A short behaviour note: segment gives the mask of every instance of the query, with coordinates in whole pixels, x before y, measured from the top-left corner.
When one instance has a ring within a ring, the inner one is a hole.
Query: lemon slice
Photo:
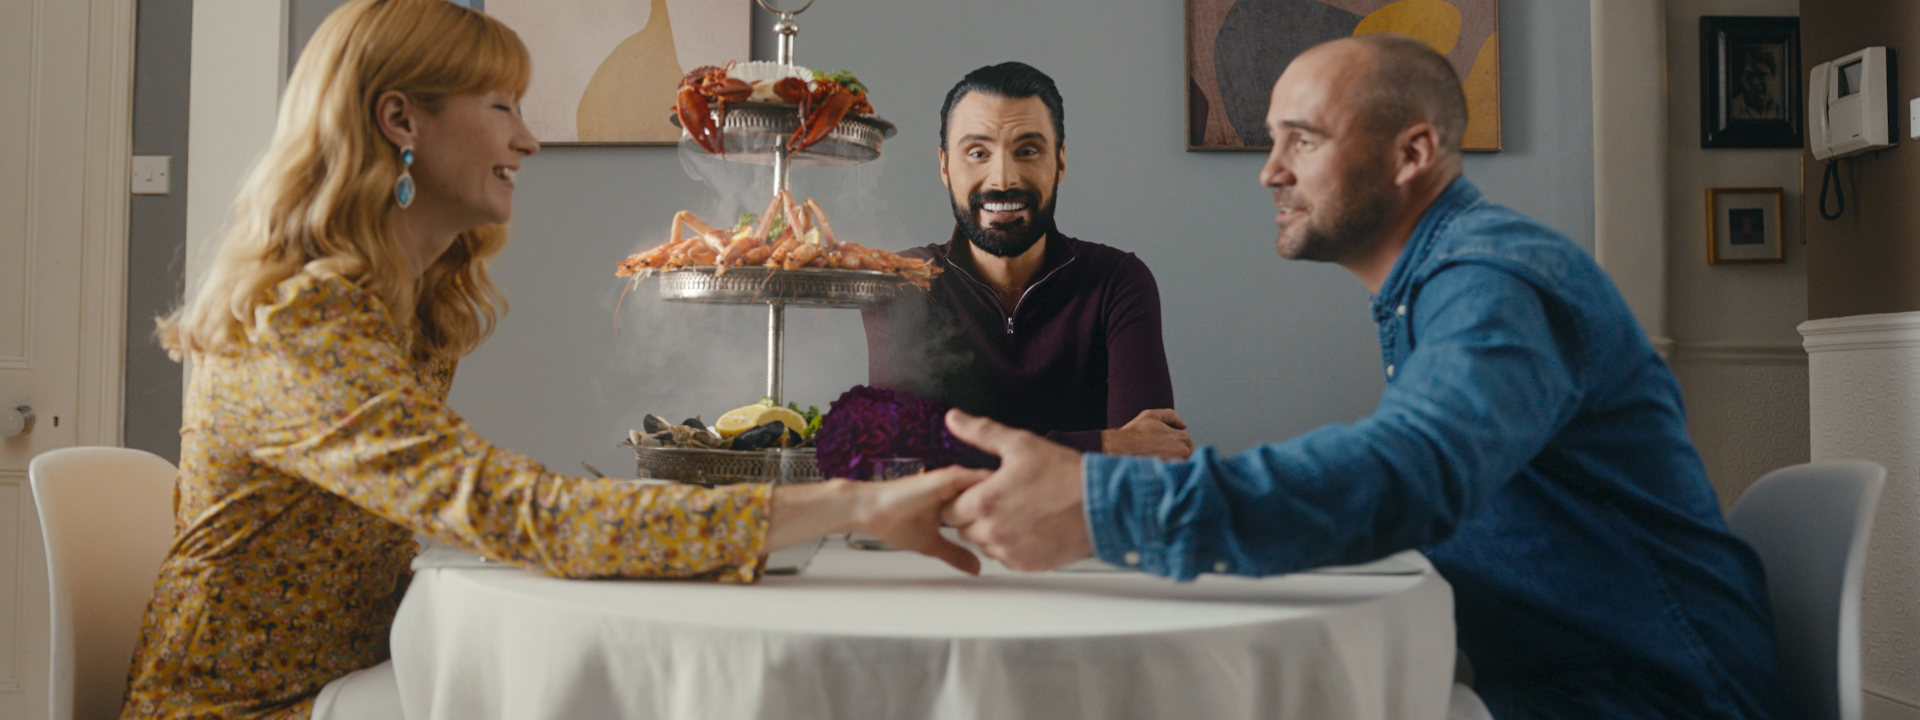
[[[761,414],[772,408],[757,403],[730,410],[720,416],[715,424],[715,428],[722,438],[731,438],[740,433],[764,423],[759,418]]]

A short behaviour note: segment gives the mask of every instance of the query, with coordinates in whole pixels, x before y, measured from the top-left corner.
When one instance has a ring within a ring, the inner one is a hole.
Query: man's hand
[[[940,534],[940,512],[965,489],[987,478],[988,471],[954,466],[921,474],[883,482],[857,484],[860,492],[854,511],[854,522],[857,527],[895,547],[915,551],[940,559],[969,574],[978,575],[981,561],[974,554],[948,540]]]
[[[1146,409],[1121,428],[1102,431],[1102,452],[1112,455],[1139,455],[1156,457],[1166,460],[1184,460],[1190,456],[1193,448],[1191,438],[1186,431],[1187,426],[1172,409]]]
[[[1080,453],[1032,434],[952,409],[945,419],[954,436],[1002,459],[1001,467],[985,480],[969,488],[943,512],[947,523],[959,528],[963,537],[1012,569],[1024,571],[1049,570],[1086,557],[1093,552],[1084,513],[1083,476]]]

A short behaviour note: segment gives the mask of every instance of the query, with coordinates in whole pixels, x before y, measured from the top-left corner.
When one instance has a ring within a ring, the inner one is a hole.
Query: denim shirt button
[[[1138,566],[1141,561],[1140,553],[1136,551],[1127,551],[1123,557],[1124,562],[1130,566]]]
[[[1396,314],[1404,317],[1407,313],[1407,306],[1401,303],[1396,309]]]
[[[1229,572],[1229,566],[1227,562],[1223,561],[1219,561],[1214,564],[1213,569],[1215,573],[1221,573],[1223,574]]]
[[[1393,378],[1395,370],[1395,366],[1389,365],[1386,369],[1386,374],[1388,378]]]

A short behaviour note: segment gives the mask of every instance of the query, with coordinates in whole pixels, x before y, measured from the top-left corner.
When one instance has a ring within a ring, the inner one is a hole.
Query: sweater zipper
[[[1018,309],[1028,294],[1070,264],[1077,258],[1070,256],[1066,261],[1045,275],[1039,280],[1031,284],[1022,292],[1021,297],[1017,300],[1012,312],[1006,316],[1006,331],[1009,336],[1013,335],[1015,331],[1014,318],[1017,314]]]
[[[949,259],[946,265],[978,286],[986,290],[995,297],[997,305],[1001,305],[1005,318],[1005,333],[1010,336],[1015,334],[1015,324],[1014,317],[1017,313],[1018,308],[1025,298],[1034,289],[1075,261],[1077,257],[1070,256],[1067,260],[1030,285],[1023,292],[1010,312],[998,300],[998,293],[990,287],[959,267]]]

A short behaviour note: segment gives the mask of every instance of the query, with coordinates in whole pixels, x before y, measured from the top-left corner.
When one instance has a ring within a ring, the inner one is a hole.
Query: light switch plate
[[[1909,122],[1910,134],[1910,138],[1920,138],[1920,98],[1915,98],[1910,101],[1910,118]]]
[[[131,189],[132,194],[145,194],[164,195],[169,194],[170,156],[133,156],[131,167],[132,176]]]

